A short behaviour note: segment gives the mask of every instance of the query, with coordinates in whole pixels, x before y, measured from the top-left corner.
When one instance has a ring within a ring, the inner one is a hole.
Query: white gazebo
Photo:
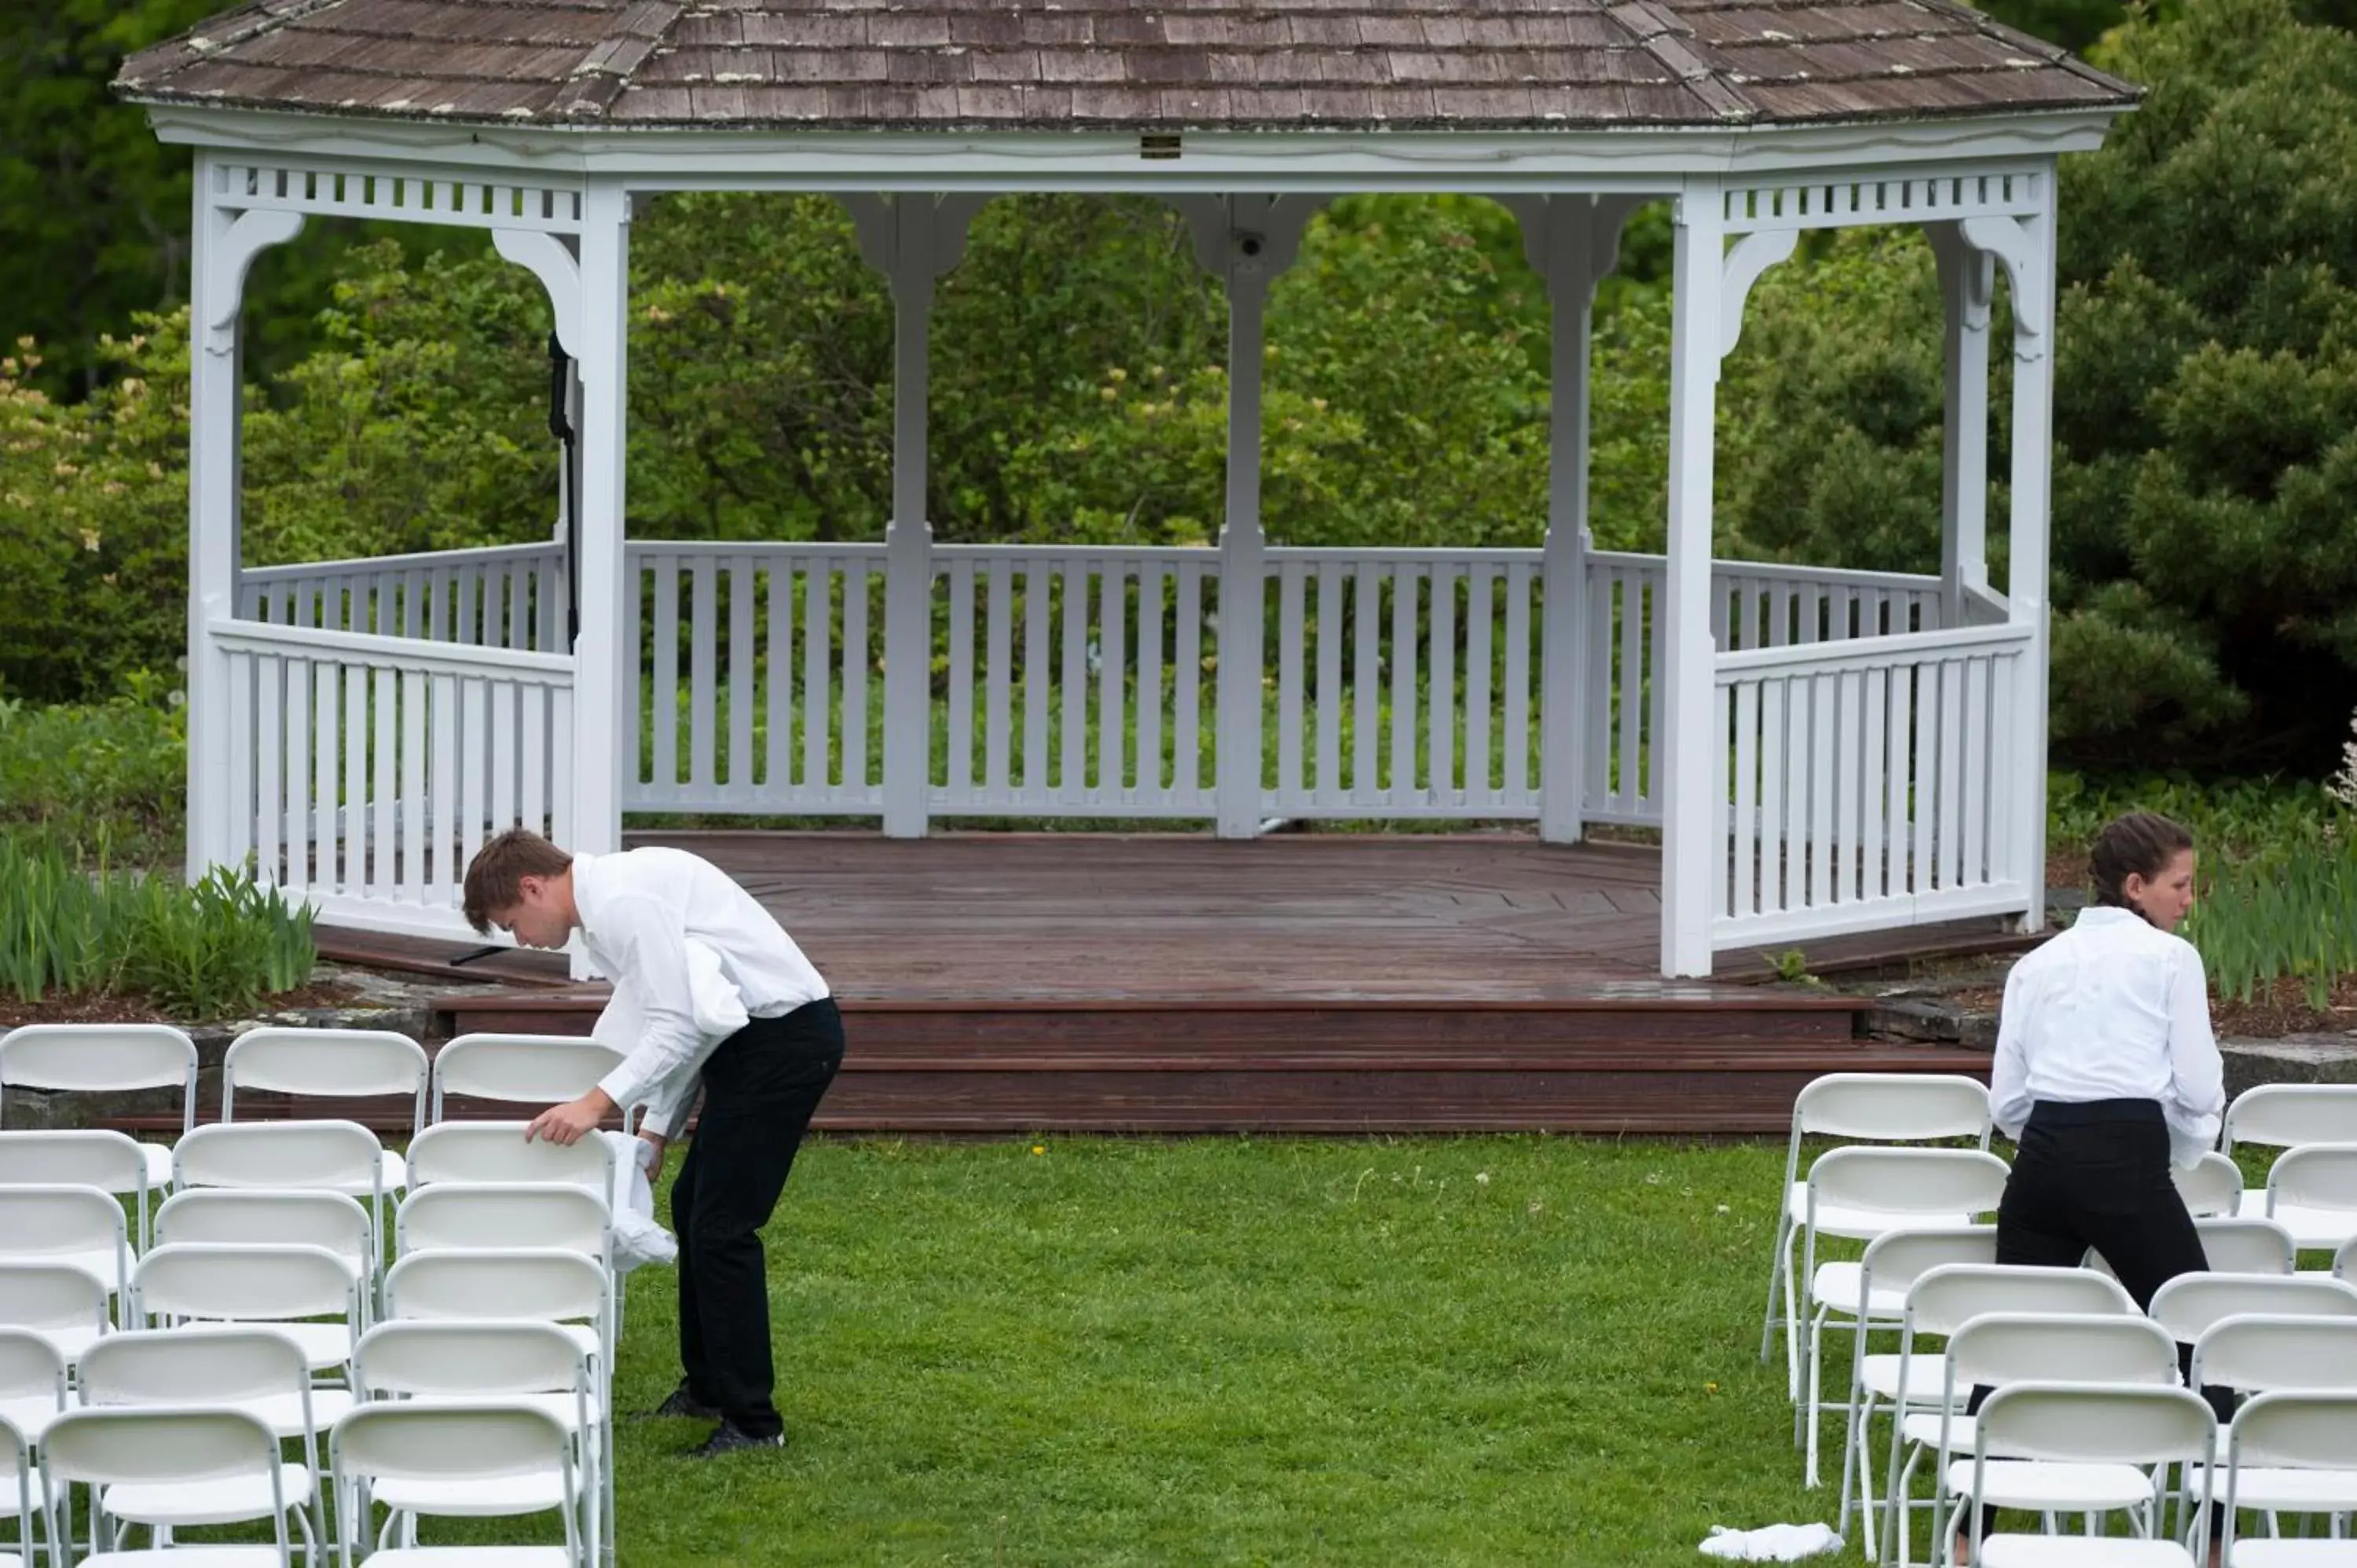
[[[455,935],[459,875],[486,832],[520,821],[591,852],[617,847],[626,811],[864,817],[914,837],[935,817],[1205,819],[1233,838],[1279,818],[1527,819],[1559,843],[1600,822],[1660,828],[1663,972],[1707,975],[1716,951],[1988,915],[2041,923],[2057,156],[2094,147],[2135,91],[1949,0],[665,0],[563,6],[523,0],[263,0],[127,61],[116,87],[196,157],[189,640],[189,869],[248,864],[338,923]],[[545,285],[571,374],[563,519],[546,544],[251,569],[241,560],[240,302],[248,265],[316,214],[475,227]],[[995,194],[1146,193],[1178,207],[1232,306],[1227,506],[1217,550],[935,544],[926,516],[928,313],[974,211]],[[1327,550],[1269,545],[1258,519],[1263,305],[1314,210],[1337,193],[1480,193],[1510,207],[1555,303],[1552,494],[1543,550]],[[633,201],[685,188],[835,193],[897,305],[893,521],[879,543],[678,543],[625,537],[626,295]],[[1754,282],[1812,229],[1919,224],[1937,252],[1947,307],[1943,570],[1923,577],[1713,560],[1714,387]],[[1675,212],[1674,323],[1666,556],[1598,553],[1586,531],[1589,306],[1631,209],[1665,199]],[[1990,303],[2000,273],[2010,296],[2012,383],[2007,582],[1986,572]]]

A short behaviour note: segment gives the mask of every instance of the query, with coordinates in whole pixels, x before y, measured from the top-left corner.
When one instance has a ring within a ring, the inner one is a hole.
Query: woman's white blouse
[[[2215,1144],[2224,1106],[2222,1064],[2211,1027],[2204,966],[2190,942],[2154,927],[2130,909],[2099,906],[2083,909],[2075,924],[2018,962],[2006,985],[1991,1084],[1993,1120],[2008,1137],[2018,1138],[2035,1101],[2083,1102],[2115,1099],[2158,1101],[2169,1126],[2176,1162],[2187,1165]]]

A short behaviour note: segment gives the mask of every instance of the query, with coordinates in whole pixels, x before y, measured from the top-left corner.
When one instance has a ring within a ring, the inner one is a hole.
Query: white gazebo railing
[[[252,862],[264,880],[315,902],[323,919],[361,915],[373,928],[451,932],[465,866],[490,830],[522,822],[564,842],[571,832],[570,794],[562,779],[573,751],[573,661],[568,656],[235,619],[211,628],[229,662],[231,842],[216,858],[231,865]]]
[[[1717,876],[1712,944],[1723,948],[2020,909],[2026,899],[2015,775],[2009,764],[2016,712],[2034,640],[2028,626],[1997,625],[1723,653],[1716,660],[1717,719],[1730,767],[1720,800],[1728,854]]]
[[[567,641],[563,546],[552,542],[244,569],[239,576],[238,616],[247,620],[544,652],[562,651]]]

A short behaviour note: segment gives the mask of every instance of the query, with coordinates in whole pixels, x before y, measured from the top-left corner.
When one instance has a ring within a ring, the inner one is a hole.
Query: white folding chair
[[[525,1318],[558,1323],[585,1354],[592,1357],[601,1382],[610,1372],[606,1274],[592,1259],[569,1250],[522,1248],[479,1251],[438,1251],[413,1252],[396,1262],[386,1276],[387,1320],[469,1321]]]
[[[564,1185],[586,1188],[605,1200],[612,1191],[612,1156],[602,1136],[586,1136],[568,1145],[540,1139],[526,1142],[527,1122],[440,1122],[425,1130],[412,1145],[409,1159],[411,1183],[414,1193],[438,1183]]]
[[[40,1468],[49,1496],[62,1505],[70,1486],[86,1485],[102,1499],[109,1488],[180,1487],[193,1489],[253,1484],[269,1488],[274,1540],[269,1544],[208,1544],[134,1552],[102,1549],[81,1563],[134,1568],[170,1563],[172,1552],[187,1552],[203,1568],[292,1568],[286,1520],[287,1501],[279,1493],[280,1442],[262,1422],[239,1411],[199,1407],[84,1409],[70,1411],[51,1425],[41,1445]],[[101,1510],[92,1509],[93,1534],[103,1542],[110,1535]],[[62,1567],[66,1554],[53,1548],[53,1561]]]
[[[2245,1184],[2239,1165],[2229,1156],[2213,1151],[2204,1154],[2193,1166],[2180,1169],[2172,1165],[2171,1177],[2190,1215],[2197,1219],[2237,1216]]]
[[[2357,1317],[2357,1285],[2319,1274],[2269,1275],[2206,1273],[2180,1275],[2163,1283],[2147,1308],[2149,1317],[2165,1326],[2181,1345],[2195,1345],[2214,1324],[2236,1316]]]
[[[34,1507],[35,1479],[30,1462],[30,1446],[26,1436],[5,1413],[0,1413],[0,1456],[10,1467],[0,1471],[0,1509],[15,1514],[16,1533],[14,1551],[0,1549],[0,1568],[29,1568],[37,1562],[33,1520],[37,1510],[46,1520],[49,1516],[45,1499],[38,1509]]]
[[[1896,1326],[1895,1316],[1875,1316],[1871,1304],[1859,1296],[1857,1265],[1839,1261],[1820,1264],[1817,1254],[1820,1239],[1831,1236],[1865,1241],[1894,1230],[1962,1225],[1997,1208],[2008,1172],[2004,1161],[1984,1151],[1861,1145],[1831,1151],[1813,1164],[1806,1180],[1803,1233],[1808,1323],[1800,1416],[1806,1448],[1805,1483],[1817,1485],[1822,1341],[1826,1326],[1838,1315],[1854,1333],[1874,1326]]]
[[[113,1194],[92,1186],[49,1185],[0,1187],[0,1262],[59,1263],[80,1269],[100,1281],[112,1297],[121,1298],[132,1261],[123,1205]]]
[[[1793,1254],[1806,1217],[1807,1193],[1802,1176],[1803,1143],[1810,1136],[1879,1144],[1926,1142],[1972,1136],[1986,1152],[1992,1124],[1986,1089],[1979,1080],[1959,1075],[1836,1073],[1820,1077],[1805,1086],[1795,1099],[1771,1258],[1760,1358],[1768,1359],[1777,1328],[1785,1327],[1789,1396],[1798,1401],[1801,1391],[1801,1356],[1792,1327],[1797,1297]]]
[[[27,1025],[0,1036],[0,1088],[19,1087],[55,1091],[99,1092],[180,1088],[182,1133],[195,1127],[199,1059],[196,1045],[186,1033],[164,1025]],[[162,1145],[142,1144],[151,1191],[167,1187],[171,1175],[170,1151]]]
[[[2309,1144],[2357,1142],[2357,1084],[2266,1084],[2248,1089],[2229,1103],[2222,1123],[2222,1148],[2230,1156],[2238,1144],[2254,1144],[2288,1149]]]
[[[0,1328],[27,1329],[50,1345],[70,1368],[111,1327],[107,1284],[85,1270],[65,1263],[14,1262],[0,1258]]]
[[[429,1401],[490,1401],[528,1406],[554,1419],[573,1444],[582,1503],[605,1497],[600,1477],[611,1446],[599,1410],[601,1401],[589,1359],[557,1324],[541,1320],[411,1321],[382,1323],[362,1338],[354,1357],[360,1389],[366,1397]],[[564,1505],[560,1471],[554,1467],[492,1478],[426,1480],[390,1479],[380,1483],[374,1499],[397,1514],[463,1514],[482,1517],[538,1513]],[[580,1522],[592,1558],[598,1554],[603,1525],[601,1508],[582,1508]]]
[[[92,1187],[119,1197],[134,1197],[136,1201],[134,1245],[143,1251],[148,1242],[151,1187],[148,1149],[120,1132],[94,1128],[0,1132],[0,1186],[69,1185]]]
[[[37,1444],[48,1423],[66,1408],[69,1364],[54,1345],[35,1330],[6,1326],[0,1328],[0,1420],[5,1420],[30,1444]]]
[[[2357,1391],[2268,1392],[2255,1396],[2238,1410],[2227,1444],[2223,1500],[2222,1561],[2232,1568],[2326,1568],[2357,1562],[2357,1542],[2342,1540],[2237,1539],[2237,1518],[2242,1509],[2266,1509],[2259,1496],[2307,1476],[2345,1491],[2345,1480],[2357,1474]]]
[[[2162,1534],[2161,1491],[2169,1465],[2198,1464],[2213,1452],[2216,1420],[2207,1402],[2181,1387],[2037,1381],[2014,1383],[1993,1393],[1978,1413],[1973,1458],[1960,1477],[1965,1500],[2035,1509],[2051,1515],[2112,1511],[2115,1497],[2134,1497],[2128,1510],[2140,1533],[2131,1541],[2093,1534],[2081,1538],[2001,1533],[1983,1536],[1983,1509],[1969,1506],[1971,1562],[1979,1568],[2190,1568],[2206,1558],[2210,1494],[2202,1491],[2193,1524],[2194,1552]]]
[[[452,1038],[434,1057],[431,1122],[444,1122],[447,1096],[544,1108],[580,1097],[621,1064],[627,1054],[601,1042],[576,1036],[504,1033],[474,1033]],[[625,1127],[634,1108],[624,1107]]]
[[[1937,1266],[1920,1276],[1907,1293],[1898,1355],[1868,1358],[1863,1374],[1898,1411],[1888,1452],[1884,1509],[1885,1559],[1894,1554],[1902,1566],[1910,1561],[1913,1477],[1921,1458],[1971,1443],[1969,1422],[1956,1415],[1962,1405],[1944,1350],[1935,1361],[1921,1342],[1928,1337],[1953,1338],[1966,1324],[1989,1314],[2029,1315],[2046,1322],[2063,1318],[2134,1319],[2136,1305],[2117,1281],[2083,1269],[1975,1263]]]
[[[364,1310],[375,1300],[382,1265],[375,1219],[358,1199],[336,1191],[195,1187],[176,1193],[158,1208],[155,1228],[157,1244],[202,1243],[220,1245],[299,1245],[324,1248],[343,1262],[362,1291]]]
[[[2269,1219],[2220,1216],[2196,1219],[2194,1223],[2209,1268],[2215,1273],[2287,1275],[2293,1273],[2297,1249],[2289,1230]],[[2100,1253],[2090,1250],[2083,1265],[2109,1276],[2114,1272]]]
[[[438,1402],[404,1401],[365,1403],[338,1423],[330,1441],[339,1506],[340,1563],[350,1568],[366,1548],[369,1521],[363,1498],[391,1487],[413,1487],[420,1498],[443,1487],[527,1481],[553,1471],[559,1477],[565,1543],[561,1547],[523,1546],[420,1549],[407,1545],[381,1549],[367,1557],[373,1568],[588,1568],[591,1561],[579,1523],[579,1487],[569,1439],[559,1423],[544,1411],[519,1404],[448,1404]]]
[[[431,1068],[425,1049],[407,1036],[390,1031],[267,1026],[249,1031],[230,1047],[223,1063],[222,1122],[234,1122],[236,1095],[242,1089],[300,1098],[344,1101],[388,1096],[404,1096],[412,1102],[412,1139],[425,1127]],[[397,1194],[407,1185],[401,1155],[382,1150],[382,1190]]]
[[[1888,1232],[1869,1242],[1858,1265],[1855,1294],[1876,1321],[1903,1323],[1909,1293],[1918,1279],[1933,1269],[1947,1265],[1993,1262],[1996,1242],[1993,1226],[1957,1226],[1903,1230]],[[1846,1532],[1854,1497],[1863,1504],[1864,1547],[1870,1557],[1876,1552],[1873,1488],[1866,1462],[1872,1420],[1886,1398],[1898,1397],[1897,1381],[1884,1375],[1897,1357],[1867,1358],[1865,1334],[1852,1335],[1853,1352],[1846,1420],[1841,1505],[1836,1530]],[[1820,1274],[1839,1265],[1830,1263],[1820,1266]]]
[[[306,1559],[316,1562],[322,1527],[318,1442],[321,1416],[315,1411],[308,1367],[302,1348],[282,1331],[260,1328],[181,1328],[169,1331],[129,1331],[110,1336],[83,1358],[79,1390],[82,1407],[198,1407],[234,1409],[259,1421],[276,1439],[300,1442],[300,1461],[280,1460],[274,1475],[181,1482],[114,1483],[100,1498],[101,1509],[120,1527],[142,1525],[159,1530],[247,1522],[291,1512],[304,1540]]]
[[[158,1247],[142,1259],[133,1279],[136,1320],[152,1328],[202,1322],[271,1326],[299,1345],[314,1375],[334,1371],[348,1389],[352,1346],[365,1323],[362,1292],[346,1262],[325,1248],[298,1245],[228,1245],[178,1243]]]
[[[2264,1197],[2266,1216],[2289,1230],[2299,1248],[2335,1251],[2357,1235],[2357,1141],[2334,1144],[2309,1144],[2287,1149],[2272,1163]]]
[[[328,1190],[367,1200],[371,1216],[383,1213],[383,1149],[376,1134],[359,1123],[344,1121],[313,1121],[209,1124],[186,1135],[175,1150],[175,1188],[218,1187],[281,1190]]]
[[[2238,1315],[2215,1321],[2195,1342],[2191,1369],[2193,1385],[2218,1384],[2251,1395],[2283,1392],[2336,1392],[2357,1397],[2357,1318]],[[2241,1484],[2242,1508],[2274,1513],[2341,1514],[2357,1509],[2357,1468],[2258,1467],[2246,1470]],[[2221,1493],[2233,1489],[2230,1483],[2216,1486]]]

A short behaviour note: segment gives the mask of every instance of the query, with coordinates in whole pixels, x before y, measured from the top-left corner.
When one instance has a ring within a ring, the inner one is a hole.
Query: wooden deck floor
[[[899,842],[871,834],[727,832],[633,834],[696,850],[730,871],[768,905],[828,977],[845,1005],[851,1047],[818,1124],[856,1131],[1423,1131],[1779,1132],[1800,1086],[1826,1070],[1986,1072],[1986,1055],[1858,1039],[1861,1002],[1741,981],[1767,976],[1760,955],[1730,955],[1716,983],[1668,983],[1658,978],[1659,854],[1633,845],[1543,846],[1526,835],[1275,835],[1246,843],[1171,834],[952,834]],[[328,932],[328,951],[503,983],[452,992],[436,1009],[442,1031],[587,1032],[606,988],[571,985],[556,955],[510,951],[453,969],[461,947]],[[1993,923],[1810,946],[1813,969],[2006,941]]]

